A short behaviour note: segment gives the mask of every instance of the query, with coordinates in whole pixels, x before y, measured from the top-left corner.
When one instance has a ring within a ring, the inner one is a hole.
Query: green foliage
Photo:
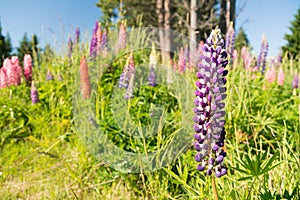
[[[294,16],[295,19],[291,22],[290,31],[292,32],[289,34],[285,34],[284,38],[287,42],[287,44],[286,45],[282,47],[282,49],[284,53],[288,53],[292,58],[294,58],[298,55],[300,55],[300,16],[300,7],[297,12]]]
[[[6,37],[2,35],[2,30],[1,21],[0,24],[0,69],[2,66],[3,60],[11,55],[12,51],[11,39],[9,34],[7,33]]]
[[[238,33],[235,40],[235,49],[239,50],[237,51],[240,52],[240,50],[241,50],[243,46],[249,47],[249,40],[244,30],[243,29],[242,27],[238,32]]]
[[[47,46],[33,71],[33,77],[38,88],[40,103],[32,105],[30,101],[30,89],[25,84],[0,90],[0,199],[151,199],[212,199],[211,178],[196,170],[195,150],[190,146],[173,162],[156,171],[132,174],[119,172],[91,154],[87,149],[74,124],[73,96],[81,57],[84,52],[88,52],[88,43],[84,43],[72,53],[71,59],[66,55],[56,55]],[[296,90],[297,96],[292,94],[291,83],[295,66],[291,66],[289,60],[284,59],[282,64],[285,71],[285,83],[282,87],[275,84],[267,84],[265,78],[259,75],[252,79],[252,72],[246,71],[239,60],[236,68],[230,71],[227,79],[226,118],[226,155],[225,163],[228,167],[228,175],[216,180],[219,196],[223,199],[297,199],[299,195],[299,145],[299,90]],[[104,69],[101,79],[97,83],[98,88],[95,102],[97,123],[112,142],[124,151],[144,153],[152,152],[167,143],[174,132],[178,131],[181,108],[177,99],[163,83],[155,88],[139,84],[134,91],[135,98],[128,101],[127,106],[133,124],[138,128],[151,124],[150,113],[159,109],[158,105],[163,105],[166,111],[160,131],[154,138],[137,139],[131,136],[119,126],[117,119],[124,116],[120,109],[117,116],[114,116],[112,96],[119,91],[115,89],[124,66],[127,55],[121,55],[113,60],[108,56],[88,62],[90,73],[98,66]],[[149,60],[149,50],[141,50],[133,53],[137,68]],[[183,76],[188,82],[195,83],[195,71],[187,71]],[[46,73],[49,68],[55,77],[54,81],[46,81]],[[65,78],[61,81],[57,80],[58,72]],[[120,100],[124,101],[122,94]]]
[[[27,33],[25,33],[21,41],[20,42],[19,47],[17,49],[17,53],[20,63],[23,63],[23,59],[25,54],[29,54],[35,58],[33,59],[36,59],[39,52],[40,51],[38,45],[38,39],[36,35],[33,35],[30,41],[28,38]]]

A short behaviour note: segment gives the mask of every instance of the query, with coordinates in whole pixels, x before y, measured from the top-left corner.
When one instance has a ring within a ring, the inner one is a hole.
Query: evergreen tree
[[[5,38],[2,34],[2,30],[1,21],[0,23],[0,67],[2,66],[3,60],[11,55],[12,49],[11,40],[9,35],[8,32]]]
[[[283,53],[284,53],[288,52],[289,56],[294,57],[295,57],[300,54],[300,8],[299,8],[296,15],[294,15],[295,19],[291,22],[291,27],[289,28],[291,32],[291,34],[285,34],[284,38],[287,42],[287,44],[286,45],[282,47]]]
[[[37,55],[39,51],[38,44],[38,39],[36,35],[33,35],[32,39],[30,41],[28,38],[27,33],[25,33],[22,39],[18,48],[17,49],[17,54],[19,58],[19,60],[22,64],[23,59],[25,54],[30,54],[33,58],[34,56],[38,57]]]
[[[243,46],[247,46],[248,48],[249,44],[249,41],[247,36],[243,29],[244,28],[241,28],[238,33],[235,40],[235,49],[237,49],[240,53],[240,49],[241,50]]]

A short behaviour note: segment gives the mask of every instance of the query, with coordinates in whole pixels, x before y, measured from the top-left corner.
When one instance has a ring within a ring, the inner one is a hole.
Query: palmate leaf
[[[264,153],[260,152],[256,155],[255,154],[252,158],[248,155],[245,155],[243,159],[239,160],[240,159],[237,160],[238,164],[234,169],[247,176],[244,177],[239,179],[238,180],[238,181],[242,181],[254,178],[267,173],[271,170],[278,166],[281,162],[279,162],[275,164],[273,164],[277,157],[278,157],[278,153],[277,153],[269,158],[267,158],[268,154],[267,150]],[[242,170],[239,166],[240,165],[242,166]]]

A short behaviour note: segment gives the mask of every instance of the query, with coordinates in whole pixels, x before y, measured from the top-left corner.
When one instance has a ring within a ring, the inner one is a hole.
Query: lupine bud
[[[277,80],[277,84],[281,86],[284,84],[284,73],[282,68],[280,68],[278,74]]]
[[[195,157],[195,160],[200,163],[197,168],[200,172],[206,170],[207,175],[214,173],[216,177],[220,177],[226,174],[223,164],[223,160],[226,154],[222,148],[224,145],[225,135],[226,133],[224,127],[225,119],[224,103],[222,102],[226,97],[226,89],[225,85],[226,81],[225,77],[228,72],[225,68],[228,63],[226,50],[224,48],[224,42],[221,36],[220,30],[217,28],[211,32],[211,33],[203,47],[203,55],[201,56],[201,60],[198,66],[199,70],[196,76],[200,79],[196,83],[197,88],[195,92],[196,98],[194,102],[197,107],[194,110],[195,114],[194,121],[194,129],[196,133],[194,136],[196,140],[194,145],[198,153]]]
[[[82,95],[85,99],[89,98],[91,93],[91,89],[89,76],[89,72],[87,62],[85,56],[82,56],[82,58],[80,62],[80,84]]]
[[[126,92],[124,97],[125,99],[129,99],[134,97],[133,92],[134,94],[134,74],[132,74],[132,76],[130,78],[129,84],[126,90]]]
[[[101,24],[99,23],[96,35],[96,55],[99,55],[102,47],[102,36],[103,34],[101,28]]]
[[[32,104],[35,104],[39,102],[38,92],[36,87],[34,83],[34,81],[32,81],[31,86],[31,92],[30,90]]]
[[[125,26],[123,22],[122,21],[119,29],[118,45],[118,49],[125,49],[126,47],[127,34],[126,31]]]
[[[30,54],[25,54],[24,57],[24,62],[23,60],[24,66],[24,74],[26,79],[28,83],[30,83],[32,79],[32,59]]]
[[[260,71],[261,69],[262,74],[264,74],[266,65],[266,61],[268,52],[268,44],[267,39],[265,35],[266,34],[263,34],[262,39],[261,48],[260,53],[257,59],[257,63],[256,67],[257,66]]]
[[[54,78],[49,68],[47,72],[46,79],[47,81],[51,81],[55,79]]]
[[[148,78],[148,85],[151,86],[156,86],[156,76],[155,71],[157,63],[157,55],[154,43],[152,43],[152,49],[150,55],[150,72]]]

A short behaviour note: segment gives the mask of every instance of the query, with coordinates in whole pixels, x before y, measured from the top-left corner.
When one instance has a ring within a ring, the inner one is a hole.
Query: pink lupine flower
[[[11,86],[13,85],[17,86],[17,85],[21,84],[22,70],[21,66],[19,65],[19,61],[17,56],[12,56],[11,59],[7,58],[4,60],[3,65],[3,69],[5,69],[7,77],[7,86]]]
[[[24,62],[23,60],[24,66],[24,74],[26,79],[28,83],[30,83],[32,79],[32,59],[30,54],[25,54],[24,57]]]
[[[284,73],[282,68],[281,67],[278,73],[277,82],[278,85],[282,86],[284,83]]]
[[[3,66],[0,70],[0,88],[5,88],[7,86],[8,80],[6,72],[6,70]]]
[[[179,72],[182,73],[185,71],[186,67],[186,61],[184,53],[184,51],[181,47],[180,53],[179,51],[178,66]]]
[[[96,34],[96,49],[97,55],[99,55],[102,45],[102,36],[103,34],[101,28],[101,23],[99,23],[98,28]]]
[[[126,47],[127,35],[124,23],[122,22],[120,26],[118,40],[118,49],[125,49]]]
[[[276,81],[276,72],[274,64],[273,64],[270,69],[267,70],[265,76],[266,79],[270,84]]]

